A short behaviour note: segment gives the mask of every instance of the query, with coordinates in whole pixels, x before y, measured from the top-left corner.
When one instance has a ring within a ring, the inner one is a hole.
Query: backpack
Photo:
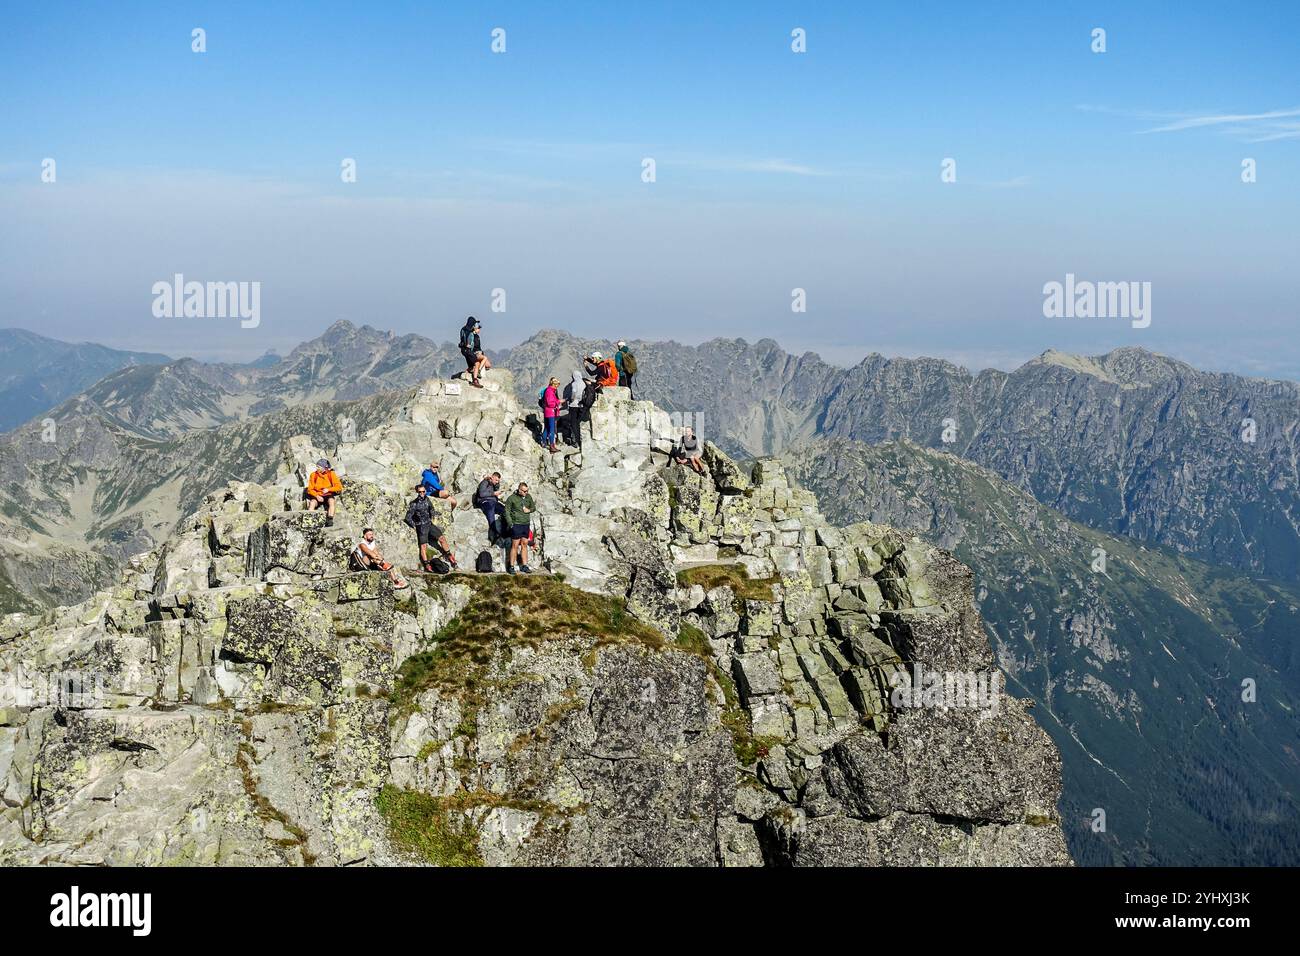
[[[539,391],[537,404],[540,409],[544,411],[546,410],[545,393],[549,386],[543,386],[543,388]]]
[[[435,558],[430,561],[430,566],[432,573],[443,575],[450,573],[450,566],[446,561],[440,558]]]
[[[628,375],[635,375],[637,371],[637,363],[633,354],[629,352],[624,352],[622,360],[622,369]]]
[[[491,552],[484,550],[479,553],[476,560],[476,572],[481,573],[491,573],[493,570],[493,562]]]
[[[473,330],[472,327],[463,327],[460,331],[460,349],[465,350],[470,349],[472,345]]]
[[[585,410],[591,408],[599,394],[600,386],[594,382],[588,382],[585,387],[580,403],[580,407]]]

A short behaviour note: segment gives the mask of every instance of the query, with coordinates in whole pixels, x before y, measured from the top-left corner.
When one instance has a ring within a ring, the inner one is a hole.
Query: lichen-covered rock
[[[1020,702],[1005,695],[973,601],[971,573],[948,554],[892,529],[867,523],[834,529],[772,459],[746,470],[706,442],[704,476],[663,461],[674,430],[667,414],[617,388],[602,392],[578,450],[552,455],[539,446],[504,374],[479,389],[433,380],[409,395],[396,418],[337,444],[331,436],[285,435],[278,477],[265,484],[231,482],[214,490],[159,548],[133,559],[118,585],[71,606],[0,620],[0,863],[338,865],[425,862],[444,865],[1068,865],[1056,817],[1060,758]],[[483,475],[499,470],[506,490],[526,480],[537,503],[531,564],[543,575],[415,577],[415,537],[400,521],[419,470],[436,458],[455,501],[439,499],[437,519],[464,568],[480,550],[505,567],[469,497]],[[345,482],[334,523],[301,508],[301,482],[326,450]],[[350,572],[347,557],[366,526],[412,585],[399,591],[385,572]]]

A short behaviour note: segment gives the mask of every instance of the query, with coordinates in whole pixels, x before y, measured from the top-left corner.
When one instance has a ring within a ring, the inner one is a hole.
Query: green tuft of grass
[[[750,577],[744,564],[709,564],[685,569],[676,574],[679,587],[688,588],[698,584],[707,591],[724,586],[730,587],[738,600],[775,601],[773,586],[778,583],[778,578],[754,579]]]
[[[394,843],[437,866],[464,867],[483,866],[478,846],[478,833],[473,823],[457,810],[450,798],[437,798],[421,792],[407,790],[388,784],[379,793],[375,803],[387,824]]]

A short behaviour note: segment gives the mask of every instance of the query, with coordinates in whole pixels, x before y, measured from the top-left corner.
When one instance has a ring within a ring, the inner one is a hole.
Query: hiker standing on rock
[[[459,346],[466,363],[466,370],[470,376],[472,387],[482,388],[480,377],[483,371],[491,369],[491,363],[482,349],[480,335],[481,323],[470,315],[460,331]]]
[[[420,482],[425,488],[430,498],[447,500],[453,510],[457,507],[457,502],[453,495],[445,488],[439,474],[440,462],[435,459],[422,473]]]
[[[531,495],[526,482],[521,482],[517,487],[516,492],[509,497],[505,504],[505,512],[511,540],[510,550],[507,559],[507,573],[516,574],[516,568],[523,573],[532,573],[528,563],[528,541],[531,531],[531,518],[535,510],[535,502]]]
[[[674,461],[680,465],[686,465],[699,474],[705,474],[705,469],[701,459],[701,447],[698,439],[695,435],[692,428],[687,427],[683,429],[682,437],[672,453]]]
[[[479,483],[473,497],[473,504],[484,513],[487,520],[489,546],[495,546],[501,535],[498,522],[505,510],[500,498],[502,493],[500,490],[501,476],[499,472],[494,472]]]
[[[572,374],[571,380],[564,386],[563,397],[565,409],[563,438],[566,444],[581,449],[581,426],[584,408],[582,404],[586,384],[580,371],[576,370]]]
[[[634,384],[634,379],[637,372],[637,361],[625,341],[618,341],[614,359],[618,374],[618,385],[629,389],[629,397],[635,398],[632,392]]]
[[[557,417],[563,404],[563,400],[560,395],[560,383],[558,378],[552,377],[543,392],[541,399],[541,405],[544,417],[545,425],[542,437],[542,444],[553,453],[558,451],[556,443],[556,433]]]
[[[449,566],[453,569],[457,567],[457,562],[448,545],[443,529],[433,522],[433,503],[429,498],[425,484],[414,486],[418,496],[409,503],[404,522],[416,532],[422,570],[433,573],[435,569],[427,550],[431,545],[437,548]]]
[[[362,571],[378,570],[386,572],[397,590],[405,589],[408,585],[400,576],[391,563],[387,562],[378,546],[373,528],[365,528],[350,557],[351,570]]]
[[[317,468],[310,475],[303,495],[307,510],[315,510],[324,504],[327,514],[325,527],[332,527],[335,513],[335,499],[343,490],[340,480],[327,459],[323,458],[317,461]]]

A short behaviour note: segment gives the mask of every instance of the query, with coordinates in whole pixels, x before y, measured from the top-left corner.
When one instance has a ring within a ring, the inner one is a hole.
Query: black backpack
[[[476,560],[476,572],[481,573],[491,573],[493,570],[493,562],[491,553],[485,549],[479,553]]]
[[[460,332],[460,348],[463,350],[471,349],[472,345],[474,332],[472,326],[468,327],[463,327]]]
[[[436,574],[445,575],[450,573],[450,567],[447,562],[440,558],[435,558],[430,561],[429,565],[432,572]]]

